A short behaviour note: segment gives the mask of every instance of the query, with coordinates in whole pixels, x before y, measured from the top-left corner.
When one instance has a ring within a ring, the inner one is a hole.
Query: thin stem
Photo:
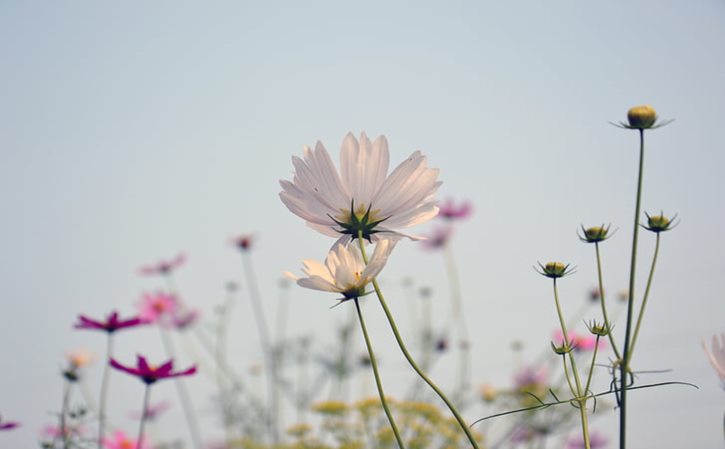
[[[180,399],[193,444],[196,449],[201,449],[203,446],[199,428],[189,395],[182,378],[175,378],[174,382],[176,386],[178,395]],[[159,327],[166,352],[171,359],[177,359],[175,349],[172,341],[166,330],[161,327]],[[142,414],[146,414],[146,409],[143,409]]]
[[[136,445],[136,449],[142,449],[142,442],[144,437],[144,433],[145,423],[147,419],[147,412],[149,405],[151,384],[147,383],[145,389],[142,410],[141,420],[139,426],[139,431],[137,440]]]
[[[564,371],[564,375],[568,384],[570,390],[573,396],[578,396],[578,393],[574,387],[571,381],[571,376],[570,376],[566,360],[566,355],[562,355],[562,359]]]
[[[644,129],[639,129],[640,141],[639,164],[636,201],[633,228],[633,234],[631,258],[628,296],[626,328],[623,357],[620,364],[620,433],[619,437],[620,449],[626,449],[626,426],[627,396],[627,376],[629,369],[629,352],[634,302],[634,293],[638,239],[639,223],[643,177],[644,149]]]
[[[588,431],[588,420],[586,412],[586,404],[587,400],[581,398],[586,396],[586,390],[582,392],[582,385],[572,348],[571,348],[566,326],[558,297],[557,280],[555,277],[553,280],[553,289],[556,307],[562,329],[564,344],[567,349],[569,349],[568,355],[574,376],[576,387],[576,398],[579,405],[583,437],[585,445],[585,449],[590,449],[590,445]],[[567,375],[567,379],[571,389],[571,383]]]
[[[279,442],[278,426],[276,420],[278,400],[277,395],[277,379],[275,358],[268,325],[261,302],[261,298],[248,251],[242,251],[243,264],[251,301],[261,345],[264,355],[264,362],[266,366],[265,375],[268,393],[268,423],[274,444]]]
[[[596,336],[595,345],[593,351],[591,363],[584,392],[586,396],[588,393],[590,388],[594,370],[596,357],[597,355],[599,345],[600,337],[599,335]]]
[[[649,295],[658,256],[660,244],[660,235],[659,231],[656,235],[656,243],[651,266],[646,287],[638,317],[629,351],[628,357],[631,361],[633,351],[637,340],[645,309]]]
[[[464,431],[474,449],[479,449],[478,444],[468,425],[458,412],[456,408],[437,385],[419,368],[407,349],[398,330],[393,317],[389,309],[376,279],[373,279],[372,283],[379,301],[383,309],[397,343],[407,361],[415,371],[436,393],[444,402],[452,413],[463,431]],[[358,232],[358,240],[363,258],[367,265],[368,260],[362,236],[362,232]]]
[[[459,351],[458,395],[462,395],[469,386],[470,372],[470,342],[467,323],[463,309],[463,302],[461,293],[460,280],[454,256],[449,243],[445,247],[446,264],[450,285],[450,289],[453,308],[453,317],[457,322],[456,326],[458,339],[457,344]]]
[[[62,444],[64,449],[69,449],[69,432],[67,428],[66,420],[66,416],[68,412],[71,391],[73,383],[71,380],[66,380],[63,391],[62,406],[59,419],[60,419],[60,431]]]
[[[605,301],[605,294],[603,286],[603,282],[602,267],[600,253],[599,242],[595,242],[595,246],[597,263],[599,294],[602,311],[605,327],[609,330],[608,334],[608,338],[613,351],[617,360],[622,359],[611,331],[611,322],[609,319]]]
[[[355,298],[354,300],[360,324],[364,337],[370,359],[381,403],[392,429],[400,449],[404,449],[404,444],[386,400],[384,392],[372,346],[365,324],[359,304],[358,298]]]
[[[99,418],[98,441],[98,448],[102,449],[102,443],[105,431],[106,417],[106,408],[108,384],[110,377],[110,361],[113,356],[113,333],[108,333],[107,336],[106,362],[104,367],[101,384],[101,388],[99,396]]]

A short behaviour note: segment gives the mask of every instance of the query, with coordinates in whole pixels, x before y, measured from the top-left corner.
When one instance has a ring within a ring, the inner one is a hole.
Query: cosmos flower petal
[[[342,144],[340,155],[340,166],[343,183],[347,186],[349,192],[355,192],[355,198],[358,204],[370,204],[374,195],[382,185],[387,175],[389,157],[387,141],[383,135],[379,137],[372,144],[366,134],[362,132],[359,143],[352,133],[348,133]]]
[[[390,239],[380,239],[377,243],[373,254],[369,261],[368,265],[365,268],[362,273],[362,277],[371,279],[377,276],[382,270],[397,241]]]
[[[340,290],[337,286],[331,283],[325,279],[319,276],[311,276],[307,278],[300,278],[296,281],[299,286],[311,289],[332,292],[339,292]]]

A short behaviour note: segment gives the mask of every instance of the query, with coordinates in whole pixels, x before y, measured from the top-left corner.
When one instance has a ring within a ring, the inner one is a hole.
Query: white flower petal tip
[[[339,300],[347,300],[364,296],[368,294],[365,290],[366,286],[382,271],[397,241],[389,239],[381,239],[377,243],[368,264],[365,263],[360,249],[358,245],[347,246],[340,244],[334,246],[323,263],[312,260],[304,260],[302,270],[308,277],[299,278],[288,272],[286,276],[296,280],[297,284],[303,287],[321,291],[340,293],[344,297]]]
[[[290,211],[304,220],[311,227],[327,235],[339,237],[341,242],[346,244],[360,236],[371,242],[393,235],[403,236],[415,240],[416,238],[396,231],[423,223],[435,217],[439,210],[434,195],[441,184],[438,180],[438,169],[427,168],[427,158],[417,150],[388,174],[389,164],[388,141],[383,135],[371,142],[364,132],[359,140],[350,132],[343,141],[340,152],[340,168],[338,172],[324,146],[319,141],[313,150],[305,146],[302,158],[293,157],[294,175],[292,181],[281,180],[280,199]]]

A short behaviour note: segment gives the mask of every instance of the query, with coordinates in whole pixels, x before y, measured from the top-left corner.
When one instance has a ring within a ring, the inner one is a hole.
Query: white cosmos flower
[[[382,270],[396,242],[389,239],[380,239],[377,243],[374,252],[367,265],[365,263],[358,245],[351,245],[347,247],[339,243],[329,252],[324,264],[314,260],[303,260],[303,271],[308,277],[300,278],[288,272],[287,276],[295,280],[302,287],[329,292],[340,293],[347,299],[355,298],[365,294],[365,288]]]
[[[340,173],[335,167],[327,151],[321,142],[317,142],[314,151],[305,145],[303,158],[292,157],[295,173],[292,181],[281,180],[280,198],[290,211],[305,220],[310,227],[330,236],[339,237],[338,243],[346,244],[358,236],[358,231],[362,231],[364,238],[372,241],[384,237],[420,239],[395,231],[422,223],[436,216],[438,211],[434,194],[441,183],[437,181],[438,169],[427,168],[427,159],[417,150],[388,175],[389,161],[388,143],[383,135],[371,142],[363,132],[359,141],[349,132],[342,144],[340,152]]]
[[[718,341],[717,335],[712,336],[712,341],[711,350],[708,350],[707,346],[704,340],[702,342],[702,346],[712,365],[715,369],[721,380],[721,381],[725,383],[725,333],[722,333]]]

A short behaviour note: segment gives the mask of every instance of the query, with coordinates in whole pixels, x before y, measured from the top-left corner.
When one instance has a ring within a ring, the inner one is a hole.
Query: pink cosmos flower
[[[139,274],[148,276],[155,275],[167,275],[174,271],[177,268],[184,264],[186,257],[185,253],[181,253],[171,260],[162,260],[155,264],[144,266],[139,269]]]
[[[179,306],[178,300],[175,295],[161,292],[155,293],[146,293],[138,304],[139,310],[139,317],[144,321],[150,323],[154,323],[172,316],[175,314]]]
[[[50,440],[60,438],[65,434],[65,438],[71,438],[76,435],[81,436],[87,433],[86,428],[79,426],[66,426],[64,432],[58,425],[49,424],[43,428],[40,432],[41,438]]]
[[[426,249],[432,250],[444,248],[448,243],[453,234],[454,230],[453,226],[436,226],[430,234],[427,235],[425,240],[422,241],[422,246]]]
[[[105,449],[152,449],[148,442],[144,439],[141,440],[140,444],[137,444],[137,441],[128,437],[123,431],[115,431],[112,437],[103,438],[102,444]]]
[[[455,204],[454,200],[448,197],[445,202],[439,204],[439,211],[438,216],[448,220],[462,220],[468,218],[472,213],[472,204],[468,201],[464,201],[459,204]]]
[[[117,311],[114,311],[108,315],[105,321],[100,321],[92,319],[84,315],[78,315],[78,321],[73,328],[80,329],[101,330],[110,333],[117,331],[117,330],[136,326],[147,323],[139,317],[135,317],[127,319],[119,319]]]
[[[0,418],[0,431],[5,431],[10,430],[16,428],[20,426],[20,422],[3,421],[1,417]]]
[[[608,442],[608,439],[598,432],[595,431],[590,433],[589,437],[590,447],[592,449],[600,449],[606,446]],[[566,444],[565,449],[585,449],[585,443],[582,435],[579,434],[576,436],[568,439]]]
[[[111,366],[119,370],[138,377],[147,384],[151,384],[159,380],[169,378],[192,375],[196,372],[196,366],[193,366],[183,371],[173,372],[173,360],[170,360],[163,364],[157,367],[148,364],[144,357],[137,355],[137,367],[128,367],[121,364],[111,357],[110,362]]]

